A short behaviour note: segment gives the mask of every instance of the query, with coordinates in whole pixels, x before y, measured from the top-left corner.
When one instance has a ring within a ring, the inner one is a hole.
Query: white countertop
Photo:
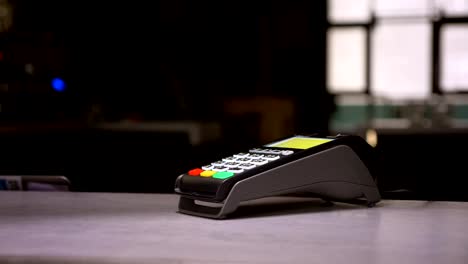
[[[331,207],[321,206],[322,201],[311,198],[294,198],[290,197],[268,198],[246,203],[232,219],[218,220],[194,217],[177,213],[178,196],[170,194],[78,193],[68,192],[24,192],[2,191],[0,195],[0,263],[196,263],[204,264],[219,263],[406,263],[468,263],[468,203],[458,202],[394,201],[384,200],[374,208],[338,203]]]

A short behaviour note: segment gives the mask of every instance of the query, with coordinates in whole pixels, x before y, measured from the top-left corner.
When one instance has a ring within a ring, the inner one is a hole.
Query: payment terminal
[[[245,150],[190,170],[177,177],[175,185],[175,192],[180,195],[178,212],[187,214],[211,218],[224,218],[236,210],[241,202],[264,197],[300,193],[309,193],[330,201],[347,201],[364,198],[370,207],[380,201],[380,195],[375,182],[373,149],[362,137],[351,135],[323,136],[293,135],[264,145]]]

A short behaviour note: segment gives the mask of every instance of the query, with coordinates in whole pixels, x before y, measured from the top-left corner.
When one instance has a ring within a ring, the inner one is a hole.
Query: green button
[[[230,177],[234,176],[234,173],[230,172],[219,172],[215,173],[212,177],[214,178],[221,179],[226,179]]]

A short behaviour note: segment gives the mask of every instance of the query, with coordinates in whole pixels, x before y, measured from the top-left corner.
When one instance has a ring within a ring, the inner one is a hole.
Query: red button
[[[204,170],[197,168],[198,169],[193,169],[188,172],[189,175],[194,176],[199,176],[201,172],[205,171]]]

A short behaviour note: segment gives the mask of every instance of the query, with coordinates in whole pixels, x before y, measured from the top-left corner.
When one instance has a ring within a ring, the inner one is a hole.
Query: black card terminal
[[[177,178],[175,185],[175,192],[181,195],[179,203],[179,212],[199,216],[213,218],[223,218],[236,210],[240,202],[264,197],[302,192],[311,193],[330,201],[344,201],[365,198],[370,207],[380,200],[380,195],[375,182],[374,165],[374,150],[365,140],[358,136],[347,135],[329,136],[316,136],[294,135],[264,145],[239,152],[188,171]]]

